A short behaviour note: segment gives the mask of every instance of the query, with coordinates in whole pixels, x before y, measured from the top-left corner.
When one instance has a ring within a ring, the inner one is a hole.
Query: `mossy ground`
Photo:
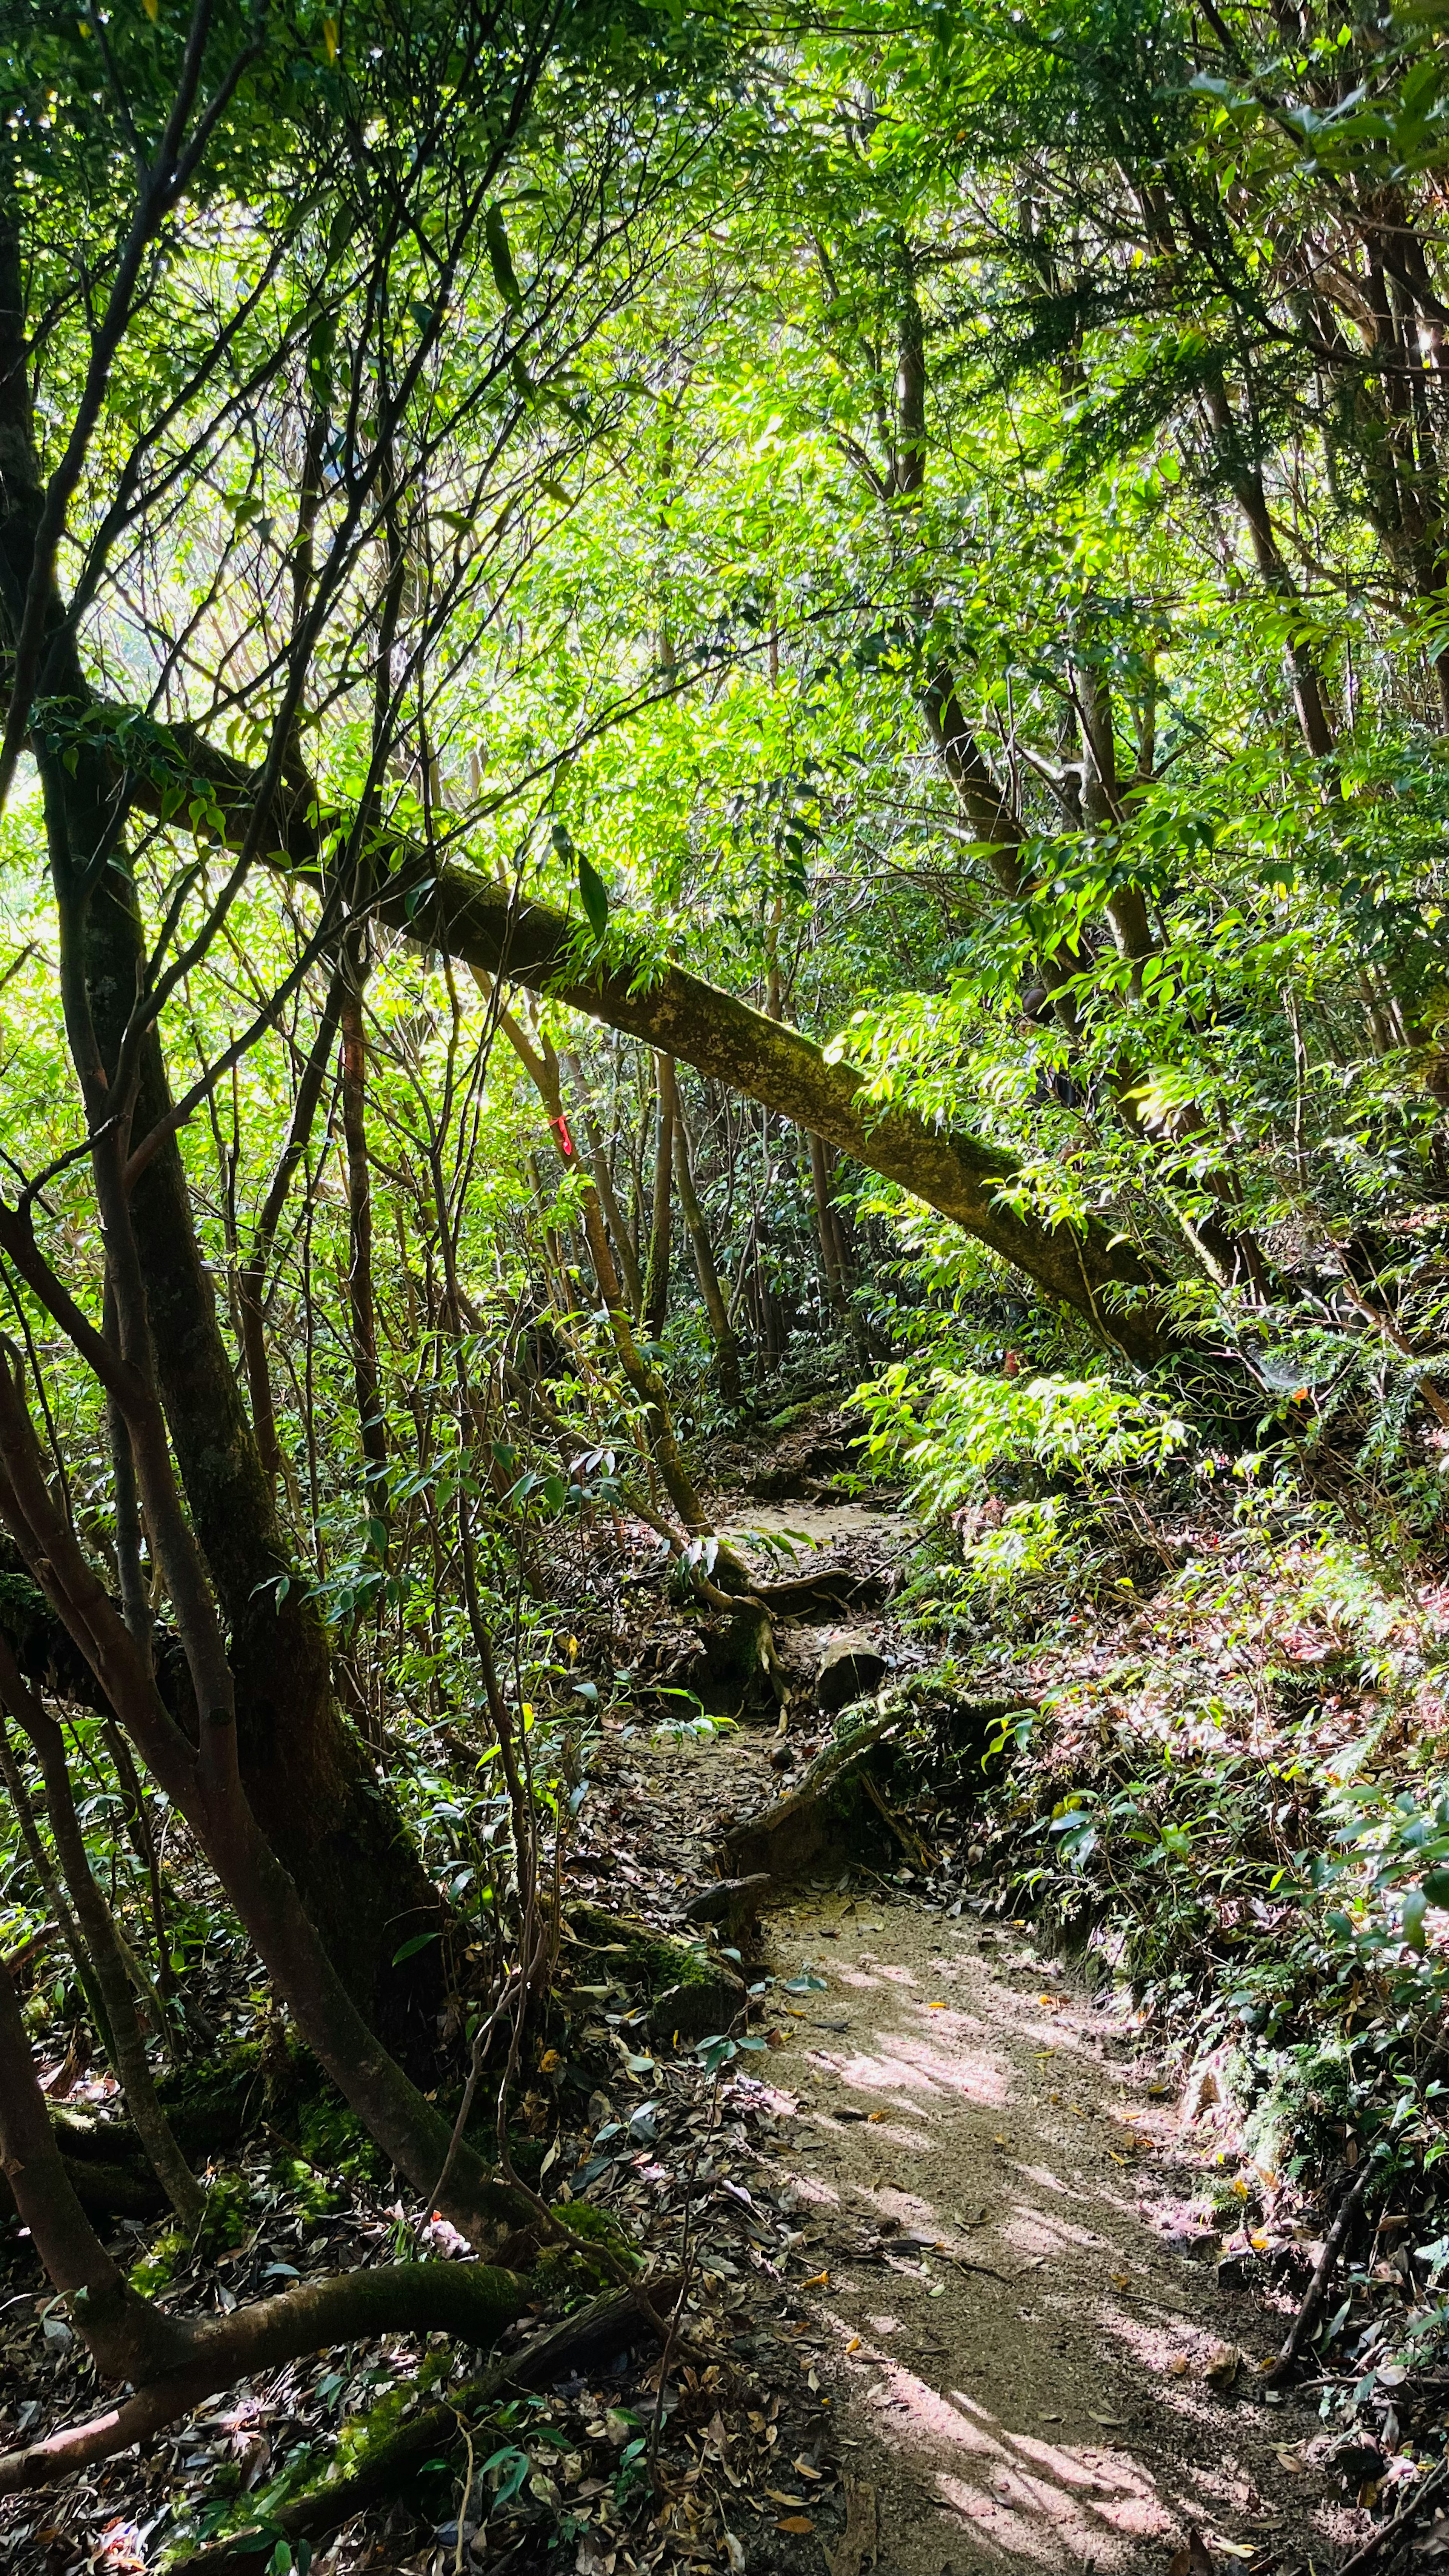
[[[709,1982],[716,1973],[707,1945],[667,1937],[633,1919],[612,1914],[602,1907],[586,1905],[572,1908],[569,1920],[577,1936],[589,1947],[604,1953],[619,1982],[652,1998],[680,1985]]]

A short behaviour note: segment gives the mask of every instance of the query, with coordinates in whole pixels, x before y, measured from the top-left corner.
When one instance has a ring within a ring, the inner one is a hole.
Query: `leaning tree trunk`
[[[394,2045],[418,2055],[431,2043],[442,1989],[441,1944],[428,1944],[394,1970],[393,1952],[440,1913],[440,1900],[406,1838],[399,1816],[333,1701],[326,1630],[296,1575],[222,1334],[195,1230],[185,1173],[175,1134],[168,1134],[138,1180],[130,1201],[163,1397],[192,1519],[230,1630],[242,1774],[262,1830],[303,1889],[314,1920],[356,1994]],[[33,729],[53,867],[77,880],[96,870],[86,921],[84,975],[103,1058],[113,1065],[144,977],[144,938],[123,850],[126,799],[137,783],[117,778],[95,737],[61,743],[38,722]],[[0,226],[0,632],[17,632],[29,585],[42,494],[25,353],[25,306],[18,237],[12,223]],[[47,689],[73,722],[95,711],[58,593],[51,600]],[[153,1025],[142,1042],[133,1134],[138,1141],[172,1107],[160,1040]]]
[[[169,1137],[139,1177],[130,1201],[163,1399],[191,1515],[229,1628],[242,1775],[259,1827],[298,1886],[335,1959],[389,2046],[422,2062],[432,2042],[441,1994],[441,1944],[430,1943],[394,1970],[392,1956],[411,1936],[441,1920],[441,1903],[368,1759],[333,1699],[329,1646],[321,1617],[300,1582],[276,1513],[272,1484],[255,1444],[202,1259],[180,1149]],[[112,869],[90,903],[87,925],[87,981],[102,1051],[114,1063],[136,988],[142,934],[127,882]],[[133,1133],[142,1139],[172,1105],[159,1040],[154,1030],[145,1041]]]

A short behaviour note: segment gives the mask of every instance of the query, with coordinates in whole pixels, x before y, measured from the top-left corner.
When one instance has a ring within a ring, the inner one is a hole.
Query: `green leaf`
[[[513,265],[502,210],[495,204],[489,207],[485,220],[485,241],[495,283],[505,303],[515,312],[522,312],[523,296]]]
[[[1423,1888],[1417,1887],[1410,1890],[1404,1901],[1401,1928],[1403,1941],[1417,1952],[1422,1953],[1426,1946],[1424,1920],[1429,1900]]]
[[[413,1936],[403,1943],[393,1955],[391,1964],[395,1967],[418,1953],[430,1943],[439,1937],[436,1929],[430,1929]]]
[[[601,941],[605,932],[609,910],[609,895],[601,877],[586,857],[580,853],[577,860],[577,868],[580,893],[585,913],[596,940]]]
[[[1449,1868],[1431,1870],[1425,1874],[1421,1883],[1423,1894],[1428,1904],[1439,1909],[1449,1909]]]

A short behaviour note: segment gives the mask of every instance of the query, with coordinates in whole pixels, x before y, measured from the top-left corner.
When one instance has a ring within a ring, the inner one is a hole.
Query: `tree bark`
[[[643,1310],[643,1284],[633,1234],[625,1218],[616,1193],[604,1138],[590,1098],[590,1087],[576,1052],[562,1049],[561,1058],[581,1099],[584,1128],[589,1143],[591,1166],[633,1317],[638,1320]]]
[[[103,2003],[113,2069],[156,2176],[183,2225],[194,2232],[204,2212],[206,2195],[185,2161],[157,2096],[136,2012],[130,1975],[109,1908],[92,1874],[73,1795],[61,1729],[19,1673],[7,1643],[0,1637],[0,1703],[28,1737],[40,1765],[57,1853]]]
[[[380,1524],[381,1538],[374,1553],[386,1556],[388,1513],[388,1441],[378,1360],[373,1270],[373,1232],[371,1178],[366,1122],[367,1055],[362,999],[367,971],[364,936],[353,932],[345,942],[341,1019],[341,1097],[347,1173],[349,1224],[348,1302],[356,1400],[369,1521]]]
[[[71,2426],[0,2460],[0,2494],[45,2483],[149,2435],[244,2374],[265,2370],[330,2343],[391,2332],[442,2329],[486,2345],[520,2311],[529,2285],[516,2274],[487,2264],[434,2262],[390,2265],[312,2280],[214,2321],[175,2320],[132,2291],[86,2217],[62,2162],[36,2077],[12,1978],[0,1962],[0,2164],[47,2273],[103,2376],[132,2383],[134,2392],[86,2424]]]
[[[472,969],[550,996],[689,1064],[822,1137],[844,1153],[938,1209],[1088,1321],[1103,1341],[1146,1367],[1161,1357],[1174,1339],[1161,1278],[1115,1228],[1094,1217],[1054,1224],[1013,1202],[1023,1174],[1017,1156],[906,1110],[879,1107],[868,1098],[868,1077],[845,1058],[675,965],[658,966],[621,942],[610,964],[578,970],[579,924],[551,906],[522,897],[460,866],[439,865],[435,854],[393,842],[364,896],[373,915],[420,945],[444,950]],[[341,828],[340,819],[284,784],[275,798],[261,861],[287,879],[321,888],[323,839]],[[246,765],[211,745],[193,728],[177,725],[165,735],[179,766],[213,792],[230,840],[241,841],[256,781]],[[153,791],[137,779],[138,804]]]
[[[812,1132],[808,1139],[813,1202],[828,1302],[833,1312],[843,1320],[848,1312],[848,1296],[844,1264],[831,1201],[826,1149],[819,1136]]]
[[[519,2217],[519,2196],[492,2178],[471,2151],[454,2148],[448,2124],[375,2038],[303,1907],[294,1883],[258,1829],[242,1786],[236,1755],[233,1688],[195,1542],[176,1495],[152,1397],[128,1353],[118,1362],[105,1360],[93,1333],[76,1317],[88,1361],[104,1370],[112,1392],[125,1396],[133,1445],[146,1460],[141,1487],[183,1630],[194,1695],[189,1737],[161,1702],[150,1664],[99,1583],[51,1495],[20,1387],[0,1352],[0,1511],[37,1581],[76,1640],[147,1766],[191,1827],[305,2039],[376,2140],[419,2192],[433,2196],[447,2159],[453,2168],[444,2210],[474,2243]],[[4,1247],[23,1262],[24,1242],[7,1222]]]
[[[655,1057],[656,1130],[650,1237],[643,1289],[642,1320],[647,1338],[656,1345],[661,1341],[667,1317],[671,1255],[673,1150],[675,1093],[673,1059],[661,1053]]]
[[[708,1529],[708,1516],[679,1445],[665,1380],[656,1363],[646,1358],[637,1341],[612,1254],[598,1191],[583,1166],[564,1114],[557,1055],[546,1038],[536,1044],[512,1012],[500,1006],[497,1023],[539,1095],[559,1159],[580,1179],[579,1204],[588,1250],[621,1372],[640,1402],[649,1448],[673,1507],[691,1533]],[[491,993],[491,978],[486,969],[474,969],[484,990]]]
[[[266,1345],[266,1273],[292,1178],[307,1148],[326,1077],[331,1064],[340,1019],[344,986],[343,969],[339,967],[331,982],[314,1040],[303,1068],[286,1134],[274,1165],[255,1226],[250,1253],[240,1272],[239,1289],[243,1352],[254,1435],[263,1469],[273,1486],[284,1473]]]
[[[714,1353],[714,1368],[722,1394],[732,1403],[740,1396],[739,1348],[716,1264],[708,1223],[695,1186],[688,1135],[671,1060],[669,1077],[672,1096],[675,1169],[681,1210],[690,1241]]]
[[[129,1200],[163,1398],[192,1518],[229,1626],[241,1768],[263,1832],[307,1892],[307,1904],[357,1993],[390,2041],[421,2057],[432,2048],[441,1988],[440,1945],[430,1944],[394,1970],[390,1959],[407,1935],[440,1918],[440,1901],[332,1698],[328,1642],[318,1611],[298,1582],[223,1339],[196,1235],[177,1137],[169,1133],[139,1176]],[[83,970],[102,1058],[113,1067],[145,973],[145,949],[135,894],[121,847],[129,790],[90,741],[68,745],[36,726],[32,746],[40,766],[53,875],[95,879],[85,913]],[[40,510],[40,481],[31,414],[19,241],[13,222],[0,221],[0,620],[13,636],[26,595]],[[62,635],[62,602],[52,595],[49,613],[52,701],[79,716],[95,710],[73,640]],[[160,1037],[153,1023],[142,1039],[133,1135],[138,1140],[171,1111]]]

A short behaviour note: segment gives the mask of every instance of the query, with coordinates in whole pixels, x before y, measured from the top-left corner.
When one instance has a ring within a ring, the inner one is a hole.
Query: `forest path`
[[[879,2576],[991,2576],[997,2571],[1164,2576],[1196,2528],[1216,2575],[1285,2576],[1337,2566],[1363,2528],[1302,2453],[1319,2424],[1314,2395],[1268,2403],[1255,2372],[1280,2341],[1293,2308],[1217,2287],[1217,2239],[1190,2210],[1223,2139],[1192,2127],[1120,1996],[1095,2000],[1070,1970],[1037,1951],[1024,1927],[942,1912],[909,1883],[838,1869],[772,1898],[763,1926],[772,2045],[750,2063],[779,2097],[781,2179],[793,2183],[810,2266],[792,2333],[838,2411],[842,2466],[860,2490],[856,2521],[827,2556],[831,2576],[865,2576],[874,2527]],[[664,1861],[696,1878],[726,1814],[754,1810],[793,1785],[771,1773],[775,1733],[744,1727],[706,1743],[635,1745],[636,1771]],[[807,1536],[862,1569],[900,1556],[915,1534],[889,1510],[813,1511]],[[798,1674],[830,1632],[797,1624],[778,1639]],[[807,1508],[791,1501],[768,1513],[741,1509],[733,1524],[806,1529]],[[888,1618],[849,1622],[889,1653],[901,1641]],[[820,2576],[820,2544],[797,2541],[798,2564]],[[1224,2346],[1243,2353],[1231,2386],[1218,2385]]]
[[[815,2366],[841,2406],[842,2455],[851,2474],[874,2489],[881,2576],[975,2576],[979,2569],[1163,2572],[1196,2526],[1218,2571],[1336,2565],[1351,2525],[1300,2453],[1318,2418],[1313,2397],[1270,2406],[1252,2385],[1255,2364],[1282,2339],[1283,2317],[1217,2288],[1213,2264],[1190,2260],[1186,2199],[1202,2176],[1185,2165],[1181,2113],[1121,2022],[1035,1953],[1020,1931],[932,1914],[917,1900],[845,1889],[797,1894],[769,1918],[770,1963],[782,1979],[821,1976],[824,1990],[782,2000],[770,2075],[799,2105],[786,2150],[797,2190],[818,2224],[821,2280],[809,2295],[823,2342]],[[1246,2347],[1235,2391],[1220,2392],[1204,2376],[1220,2345]],[[857,2576],[858,2553],[849,2553],[834,2576]]]

